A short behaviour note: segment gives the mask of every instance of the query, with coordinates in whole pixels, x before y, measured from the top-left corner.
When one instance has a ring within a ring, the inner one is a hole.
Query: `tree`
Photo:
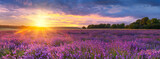
[[[116,24],[112,24],[111,28],[117,28],[117,25]]]
[[[88,29],[95,28],[95,25],[91,24],[92,25],[88,25],[87,29],[88,27]]]
[[[110,28],[111,26],[112,25],[108,24],[107,23],[106,28]]]
[[[141,19],[138,19],[135,23],[140,25],[141,21]]]
[[[98,28],[106,28],[108,26],[105,24],[100,24],[99,23]]]
[[[116,28],[120,28],[120,24],[116,24]]]
[[[151,25],[151,20],[148,20],[147,23],[147,25]]]
[[[125,28],[129,28],[129,25],[126,25]]]
[[[144,18],[136,20],[136,21],[130,24],[125,26],[125,24],[124,23],[118,24],[111,24],[113,25],[107,24],[99,24],[95,25],[91,24],[93,25],[88,25],[87,29],[88,28],[124,28],[137,29],[160,29],[160,19],[154,18],[151,19],[151,21],[148,17],[144,17]]]
[[[148,17],[143,17],[145,18],[139,19],[135,22],[131,23],[129,26],[129,28],[134,29],[160,29],[160,20],[156,18],[152,18],[150,21]]]
[[[157,18],[153,18],[150,20],[151,24],[155,24],[160,23],[158,19]]]
[[[140,25],[147,25],[147,21],[150,19],[147,17],[145,17],[141,19]]]
[[[83,25],[82,29],[86,29],[85,25],[84,27]]]
[[[151,29],[160,29],[160,24],[152,24],[151,27]]]
[[[119,25],[121,26],[118,28],[125,28],[125,24],[123,23]]]
[[[132,29],[139,29],[139,25],[135,23],[133,23],[129,25],[129,28]]]

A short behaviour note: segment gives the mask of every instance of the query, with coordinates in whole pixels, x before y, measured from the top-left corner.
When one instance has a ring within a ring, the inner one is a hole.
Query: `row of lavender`
[[[50,33],[44,34],[49,36],[43,37],[39,37],[42,35],[34,36],[36,35],[30,33],[20,34],[15,34],[14,35],[15,31],[1,31],[0,34],[0,59],[2,58],[7,59],[22,59],[20,58],[27,59],[67,59],[65,58],[72,59],[76,58],[81,59],[127,59],[139,59],[137,58],[144,59],[146,58],[151,59],[156,59],[160,58],[160,30],[58,30],[58,31]]]

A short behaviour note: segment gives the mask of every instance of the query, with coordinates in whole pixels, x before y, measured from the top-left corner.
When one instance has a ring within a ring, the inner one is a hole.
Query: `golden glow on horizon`
[[[33,24],[33,26],[44,27],[48,27],[48,25],[49,21],[47,21],[50,16],[47,16],[49,15],[44,12],[40,10],[38,10],[35,15],[31,16],[34,18],[30,18],[33,22],[32,26]]]
[[[33,20],[35,24],[34,25],[34,26],[43,27],[48,27],[47,24],[49,22],[45,21],[47,20],[47,17],[43,15],[38,15],[38,17],[32,19],[35,19]]]
[[[23,38],[26,37],[30,39],[37,40],[47,40],[52,38],[50,37],[54,35],[51,35],[57,31],[55,30],[54,30],[48,27],[25,27],[19,30],[14,34],[19,35],[19,37]]]
[[[122,22],[127,20],[125,19],[134,19],[131,17],[117,17],[119,18],[107,17],[101,16],[97,14],[85,15],[76,15],[66,14],[62,12],[55,12],[47,10],[35,9],[37,10],[32,10],[31,13],[24,15],[22,15],[16,18],[21,18],[26,20],[27,21],[26,24],[27,26],[31,26],[46,27],[79,27],[86,26],[90,24],[94,24],[105,23],[111,23],[120,21]]]

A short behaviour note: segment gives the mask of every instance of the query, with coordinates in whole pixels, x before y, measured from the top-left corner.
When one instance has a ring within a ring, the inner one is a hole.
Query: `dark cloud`
[[[104,16],[117,17],[119,17],[132,16],[137,18],[146,16],[151,17],[156,17],[160,16],[160,11],[157,10],[160,10],[160,0],[2,0],[0,1],[1,5],[12,6],[10,7],[17,6],[19,8],[44,8],[52,10],[56,10],[54,9],[65,12],[67,14],[80,15],[97,14]]]
[[[148,4],[154,6],[160,6],[160,0],[136,0],[136,2],[138,2],[140,4]]]

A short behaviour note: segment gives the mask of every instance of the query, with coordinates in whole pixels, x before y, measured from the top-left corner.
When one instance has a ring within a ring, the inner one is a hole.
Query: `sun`
[[[35,24],[35,26],[40,27],[47,27],[43,22],[39,22]]]
[[[47,20],[48,16],[42,15],[38,15],[39,16],[34,19],[34,21],[33,19],[34,23],[33,25],[39,27],[48,27],[48,23],[49,23]]]
[[[35,12],[37,13],[33,15],[31,15],[28,17],[26,18],[29,18],[31,21],[31,25],[30,23],[31,26],[42,27],[49,27],[49,23],[50,23],[49,19],[51,16],[47,13],[46,13],[43,11],[39,10]]]

